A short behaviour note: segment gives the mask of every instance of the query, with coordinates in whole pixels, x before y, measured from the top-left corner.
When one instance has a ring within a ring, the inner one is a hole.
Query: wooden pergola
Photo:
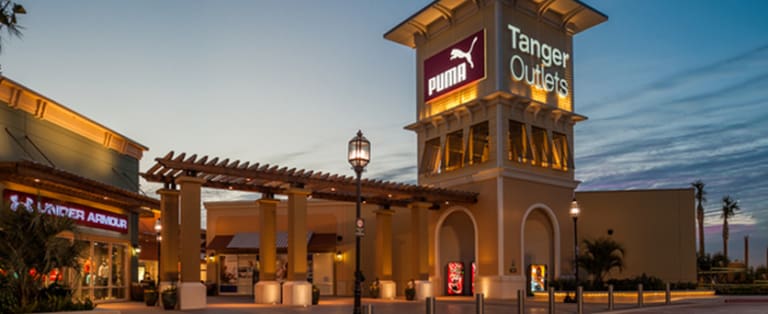
[[[177,155],[172,151],[162,157],[156,159],[156,163],[144,173],[140,174],[148,181],[162,183],[167,187],[173,187],[178,176],[193,176],[204,180],[203,187],[243,191],[256,192],[271,196],[285,193],[288,189],[296,187],[310,189],[313,198],[352,202],[356,201],[356,179],[353,177],[301,169],[282,167],[275,165],[245,162],[238,160],[203,157],[199,158],[196,154],[188,156],[185,152]],[[362,179],[361,184],[361,192],[364,202],[384,206],[396,206],[403,207],[415,202],[427,202],[433,204],[431,209],[437,209],[446,204],[472,204],[477,202],[478,193],[371,179]]]

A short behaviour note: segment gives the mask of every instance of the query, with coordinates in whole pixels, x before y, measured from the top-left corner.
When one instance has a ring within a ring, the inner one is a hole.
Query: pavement
[[[616,304],[613,312],[608,312],[606,304],[584,303],[584,313],[720,313],[735,314],[768,313],[768,296],[744,297],[716,296],[712,297],[674,300],[670,306],[659,303],[647,304],[643,307],[628,303]],[[227,296],[207,297],[207,308],[198,310],[172,311],[169,312],[204,314],[212,313],[223,314],[275,313],[276,314],[303,313],[333,314],[338,313],[348,314],[352,312],[353,299],[349,297],[322,297],[319,305],[310,306],[262,305],[253,304],[251,297]],[[426,303],[422,301],[407,301],[403,299],[385,300],[364,298],[362,302],[364,309],[370,304],[375,314],[395,314],[426,313]],[[469,297],[437,297],[435,313],[444,314],[461,314],[476,313],[474,299]],[[121,302],[115,303],[98,304],[97,309],[118,311],[124,314],[141,314],[167,312],[158,307],[148,307],[142,302]],[[517,302],[513,300],[485,300],[485,314],[517,313]],[[548,313],[548,303],[530,299],[525,302],[525,313]],[[555,313],[576,313],[576,304],[555,303]]]

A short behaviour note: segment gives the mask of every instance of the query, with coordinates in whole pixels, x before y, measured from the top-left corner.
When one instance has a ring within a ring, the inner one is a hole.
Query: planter
[[[144,301],[147,306],[154,306],[157,304],[158,298],[158,292],[155,290],[144,290]]]
[[[407,289],[406,288],[405,293],[406,300],[414,300],[415,298],[416,293],[415,289]]]
[[[320,294],[320,290],[314,284],[312,287],[312,301],[311,299],[312,305],[317,305],[319,302]]]
[[[168,289],[162,292],[162,304],[164,309],[167,310],[171,310],[175,309],[177,301],[177,295],[176,290],[177,289],[173,288],[172,289]]]

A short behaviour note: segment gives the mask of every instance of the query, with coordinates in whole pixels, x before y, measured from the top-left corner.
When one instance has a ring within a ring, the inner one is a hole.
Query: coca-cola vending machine
[[[449,262],[447,265],[446,286],[447,290],[447,295],[462,295],[464,288],[464,262]]]
[[[473,296],[475,293],[475,287],[476,269],[477,269],[476,262],[472,262],[471,265],[471,292]]]

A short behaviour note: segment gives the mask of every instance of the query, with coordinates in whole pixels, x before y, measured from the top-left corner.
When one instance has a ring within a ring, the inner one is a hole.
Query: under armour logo
[[[450,55],[450,60],[461,58],[465,59],[470,66],[470,68],[474,68],[474,65],[471,54],[475,44],[477,42],[478,38],[479,37],[475,36],[470,46],[469,51],[465,52],[457,48],[452,49]]]

